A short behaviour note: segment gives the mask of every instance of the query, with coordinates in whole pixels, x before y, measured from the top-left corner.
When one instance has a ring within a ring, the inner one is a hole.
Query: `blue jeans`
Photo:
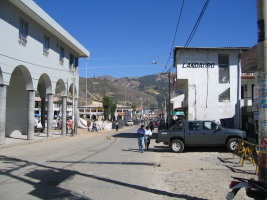
[[[144,137],[141,137],[139,138],[138,139],[139,151],[144,152]]]
[[[92,128],[91,132],[95,132],[94,131],[98,132],[97,127],[92,127]]]

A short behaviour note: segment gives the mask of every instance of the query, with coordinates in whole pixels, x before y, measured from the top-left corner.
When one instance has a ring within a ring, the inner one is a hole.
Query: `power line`
[[[178,30],[178,28],[179,26],[182,13],[184,4],[184,0],[183,0],[182,5],[181,7],[179,16],[178,21],[177,23],[175,32],[171,48],[167,62],[166,67],[165,65],[165,69],[168,64],[171,57],[173,51],[174,43],[175,43]]]
[[[187,40],[184,46],[184,47],[188,47],[188,46],[193,38],[197,29],[204,14],[206,10],[210,0],[207,0],[204,5],[200,14],[190,34],[190,35]],[[176,61],[177,63],[177,59],[178,60],[182,57],[183,53],[185,50],[186,49],[182,49],[182,50],[178,56],[177,55]]]

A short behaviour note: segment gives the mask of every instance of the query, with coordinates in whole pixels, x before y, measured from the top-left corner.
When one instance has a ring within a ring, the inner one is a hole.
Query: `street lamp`
[[[86,97],[85,95],[86,98],[85,105],[85,119],[87,115],[86,116],[87,108],[87,70],[89,57],[85,58],[86,60],[86,89],[85,93]]]
[[[170,77],[170,68],[168,71],[168,83],[169,81],[168,86],[168,94],[169,92],[168,97],[169,95],[168,104],[168,118],[167,116],[168,124],[168,129],[170,126],[170,121],[171,113],[170,115],[171,110],[170,106],[171,98],[171,92]],[[152,64],[156,64],[166,66],[164,67],[169,67],[166,65],[162,64],[155,62],[157,61],[152,61]]]

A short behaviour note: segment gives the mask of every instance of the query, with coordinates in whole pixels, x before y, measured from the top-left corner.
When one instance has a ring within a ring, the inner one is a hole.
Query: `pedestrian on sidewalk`
[[[96,121],[94,121],[93,124],[91,132],[95,132],[94,131],[98,132]]]
[[[39,136],[41,131],[43,127],[40,120],[39,119],[37,126],[37,136]]]
[[[145,153],[144,152],[144,141],[145,131],[145,127],[144,125],[140,125],[142,126],[137,130],[138,138],[139,152]]]
[[[92,122],[88,121],[87,122],[88,131],[90,131],[90,127],[91,123]]]
[[[148,125],[145,129],[144,144],[145,142],[145,150],[148,151],[149,150],[150,138],[152,135],[152,131],[151,131],[149,126]]]
[[[117,130],[118,132],[119,126],[119,125],[118,121],[115,121],[116,132]]]

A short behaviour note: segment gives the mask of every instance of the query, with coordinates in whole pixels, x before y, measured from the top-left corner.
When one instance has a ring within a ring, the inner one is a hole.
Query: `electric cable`
[[[210,0],[207,0],[204,5],[200,14],[191,32],[184,46],[185,47],[189,47],[188,46],[193,38],[198,27],[205,12],[208,6]],[[178,63],[177,62],[182,56],[185,50],[184,48],[183,48],[179,54],[176,59],[176,62],[174,63]]]
[[[179,24],[180,24],[180,20],[181,18],[184,5],[184,0],[183,0],[182,5],[181,7],[179,16],[178,21],[177,23],[175,32],[171,48],[167,62],[166,66],[164,67],[166,68],[167,65],[168,66],[169,61],[173,52],[174,43],[175,43],[178,30]]]

